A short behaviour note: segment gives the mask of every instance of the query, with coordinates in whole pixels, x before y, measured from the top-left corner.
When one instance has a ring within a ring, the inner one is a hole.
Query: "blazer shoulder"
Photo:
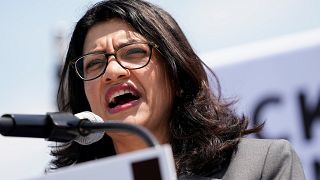
[[[288,141],[284,140],[258,139],[242,138],[239,142],[238,147],[233,156],[227,171],[223,179],[277,179],[278,174],[293,176],[304,177],[302,167],[298,158],[292,147]],[[294,167],[296,174],[291,170],[290,166]],[[286,159],[286,163],[282,162]],[[283,178],[286,176],[280,176]]]
[[[298,156],[293,148],[290,143],[286,140],[273,140],[273,141],[270,145],[265,161],[264,166],[262,177],[262,179],[284,179],[301,180],[306,179],[305,176],[300,160]]]
[[[274,140],[256,139],[242,138],[239,143],[237,148],[234,153],[226,173],[225,172],[223,179],[233,180],[231,179],[246,179],[250,180],[261,179],[265,159],[268,153],[268,150],[273,141]]]

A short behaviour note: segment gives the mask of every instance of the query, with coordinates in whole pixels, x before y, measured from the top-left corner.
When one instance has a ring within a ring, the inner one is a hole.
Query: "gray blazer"
[[[306,179],[304,173],[301,163],[296,153],[288,141],[284,140],[277,140],[255,139],[247,139],[245,138],[240,141],[237,152],[235,153],[227,170],[222,179],[231,180],[255,180],[259,179],[264,180],[302,180]]]
[[[214,180],[218,179],[229,180],[306,180],[302,166],[298,157],[296,153],[293,149],[289,142],[285,140],[255,139],[245,138],[241,139],[236,152],[235,152],[229,165],[224,171],[214,175],[215,176],[211,178],[205,177],[183,177],[178,180]]]

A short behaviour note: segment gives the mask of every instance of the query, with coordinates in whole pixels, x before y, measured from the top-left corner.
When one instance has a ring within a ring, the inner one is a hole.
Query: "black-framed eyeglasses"
[[[154,43],[142,42],[135,42],[122,46],[113,53],[99,52],[92,52],[84,55],[79,58],[75,61],[72,62],[77,73],[79,77],[85,81],[93,80],[99,77],[105,73],[106,68],[108,64],[108,58],[113,55],[120,66],[126,69],[133,70],[142,68],[146,66],[150,61],[152,55],[152,51],[153,47],[158,47]]]

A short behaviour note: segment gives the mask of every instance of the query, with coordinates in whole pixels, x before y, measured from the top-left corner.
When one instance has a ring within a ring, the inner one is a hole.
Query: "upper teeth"
[[[128,90],[122,90],[118,91],[111,95],[110,100],[109,98],[109,103],[114,102],[115,101],[115,97],[123,95],[128,93],[135,94],[133,92],[127,89]]]

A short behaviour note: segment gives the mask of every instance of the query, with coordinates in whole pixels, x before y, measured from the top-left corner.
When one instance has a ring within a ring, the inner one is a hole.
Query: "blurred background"
[[[266,121],[266,129],[257,137],[266,138],[286,138],[291,142],[301,158],[308,179],[320,179],[320,77],[317,69],[320,65],[320,0],[224,0],[173,1],[165,0],[150,0],[154,3],[168,11],[179,23],[195,50],[206,63],[216,71],[221,80],[224,94],[228,97],[237,98],[239,102],[235,108],[241,113],[245,113],[257,123],[261,120]],[[2,2],[0,8],[1,27],[0,36],[0,115],[7,113],[20,113],[41,114],[56,111],[56,96],[59,66],[62,62],[73,27],[77,21],[89,7],[97,1],[91,0],[57,0],[53,1],[45,0],[34,0],[22,1],[13,0]],[[8,138],[0,135],[0,179],[26,179],[42,175],[46,166],[51,159],[48,146],[52,144],[40,139],[20,138]]]

